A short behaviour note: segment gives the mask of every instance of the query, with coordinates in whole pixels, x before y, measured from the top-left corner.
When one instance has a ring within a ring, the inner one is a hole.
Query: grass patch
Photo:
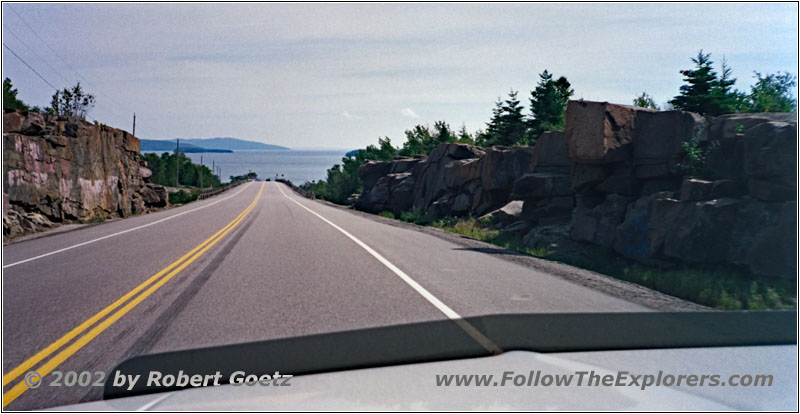
[[[432,219],[422,214],[418,210],[414,209],[416,210],[406,211],[402,212],[399,218],[400,220],[411,223],[421,225],[429,225],[433,223]]]
[[[703,305],[722,310],[764,310],[797,309],[796,280],[769,279],[765,278],[755,279],[746,273],[733,269],[714,269],[684,268],[666,269],[646,266],[628,261],[611,252],[594,251],[579,258],[567,256],[560,252],[554,252],[548,246],[530,247],[526,246],[520,237],[510,237],[493,228],[488,220],[478,220],[474,218],[463,218],[449,217],[433,220],[415,211],[401,213],[400,220],[421,225],[430,225],[446,231],[501,246],[507,249],[597,272]]]
[[[184,204],[196,200],[198,196],[197,192],[191,191],[193,192],[188,192],[182,189],[175,192],[170,192],[168,195],[170,205],[171,204]]]
[[[384,217],[392,219],[395,219],[395,216],[393,212],[389,211],[383,211],[378,214],[378,215]]]

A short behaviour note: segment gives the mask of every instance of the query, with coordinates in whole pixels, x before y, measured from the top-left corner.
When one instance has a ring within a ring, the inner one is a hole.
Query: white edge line
[[[4,269],[59,253],[96,242],[154,225],[183,215],[189,213],[208,207],[235,196],[244,191],[249,184],[249,183],[235,193],[228,196],[199,207],[172,215],[162,219],[136,227],[125,230],[73,245],[19,261],[1,267]]]
[[[444,303],[400,269],[366,244],[345,230],[299,202],[291,198],[284,193],[280,184],[276,183],[283,196],[309,212],[313,214],[345,235],[369,253],[375,258],[399,277],[430,303],[461,327],[468,334],[489,352],[493,354],[499,354],[503,352],[497,345],[464,319],[455,311]]]

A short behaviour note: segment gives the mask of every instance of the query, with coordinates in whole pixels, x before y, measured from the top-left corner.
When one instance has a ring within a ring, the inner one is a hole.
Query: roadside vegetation
[[[432,125],[417,125],[405,131],[405,142],[396,148],[389,137],[380,137],[376,145],[353,151],[327,171],[327,179],[303,184],[300,188],[313,193],[316,197],[344,205],[350,196],[361,192],[364,187],[357,174],[359,166],[366,160],[388,161],[397,156],[427,155],[440,143],[456,142],[488,147],[496,145],[511,146],[532,146],[543,131],[563,130],[567,102],[574,94],[571,83],[564,76],[556,77],[546,70],[539,74],[538,82],[528,96],[527,111],[517,91],[511,90],[505,99],[498,98],[485,129],[470,133],[463,125],[456,131],[444,120],[437,121]],[[685,110],[712,116],[730,113],[783,112],[797,112],[797,101],[793,95],[797,80],[795,75],[781,72],[770,74],[754,73],[755,82],[748,93],[734,89],[736,78],[724,58],[717,73],[710,55],[701,50],[692,60],[694,68],[680,71],[684,78],[678,94],[663,105],[658,105],[654,97],[645,92],[635,97],[632,102],[636,106],[667,110]],[[689,148],[696,151],[690,155],[696,160],[700,154],[698,148]],[[686,165],[686,171],[693,171],[697,165]]]
[[[732,268],[655,268],[628,261],[610,252],[595,251],[590,255],[572,255],[547,247],[528,247],[518,238],[512,238],[492,228],[490,223],[472,218],[430,218],[413,211],[406,211],[397,216],[391,212],[381,212],[382,216],[426,226],[431,226],[534,256],[561,262],[597,272],[717,309],[797,309],[796,281],[769,279],[754,280],[748,274]],[[394,147],[388,137],[379,138],[378,145],[351,152],[337,165],[328,170],[327,179],[304,184],[302,188],[318,197],[340,204],[345,204],[352,195],[363,191],[363,185],[357,174],[359,166],[366,160],[387,161],[397,156],[426,155],[440,143],[459,142],[486,147],[496,145],[533,145],[542,131],[563,130],[566,105],[573,93],[570,82],[564,76],[556,78],[544,70],[529,98],[529,109],[526,115],[517,91],[511,90],[506,99],[498,99],[485,129],[470,134],[463,125],[456,133],[446,121],[437,121],[432,125],[417,125],[405,132],[406,140],[401,147]],[[684,82],[677,95],[660,106],[654,97],[644,91],[633,99],[633,105],[660,110],[685,110],[711,116],[733,113],[781,112],[797,112],[797,101],[793,94],[797,78],[791,73],[754,74],[755,82],[748,93],[734,89],[736,80],[724,57],[717,73],[710,54],[701,51],[691,60],[695,67],[680,71]],[[703,166],[711,148],[697,141],[683,143],[684,159],[679,166],[685,176],[704,176]]]
[[[797,309],[796,281],[782,280],[754,280],[746,274],[734,269],[723,268],[707,269],[686,267],[666,269],[648,267],[623,259],[611,252],[603,252],[600,248],[591,252],[589,257],[577,259],[545,246],[531,248],[525,245],[521,239],[502,235],[498,230],[492,229],[490,221],[486,219],[448,217],[437,219],[433,219],[415,212],[403,212],[398,218],[391,212],[380,212],[381,216],[420,225],[436,227],[448,232],[497,245],[517,252],[582,268],[636,284],[689,301],[721,310],[766,310]]]
[[[140,154],[140,157],[147,162],[147,166],[152,172],[152,176],[151,181],[156,184],[175,187],[182,186],[209,188],[219,187],[221,184],[220,178],[212,173],[211,169],[203,165],[194,164],[191,159],[181,152],[177,154],[165,152],[160,155],[153,153]]]

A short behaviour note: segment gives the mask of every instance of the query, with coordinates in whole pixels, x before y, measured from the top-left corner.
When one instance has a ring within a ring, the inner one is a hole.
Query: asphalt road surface
[[[419,231],[378,222],[367,217],[298,196],[285,185],[272,182],[251,182],[209,199],[151,214],[95,225],[3,247],[3,406],[7,409],[34,409],[100,399],[102,387],[40,387],[29,390],[24,381],[27,372],[36,371],[49,382],[53,371],[108,371],[128,357],[149,353],[380,326],[496,313],[644,311],[646,307]]]

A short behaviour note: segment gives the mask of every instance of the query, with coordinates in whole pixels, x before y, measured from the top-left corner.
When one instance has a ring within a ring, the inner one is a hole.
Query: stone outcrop
[[[78,118],[19,111],[5,111],[3,119],[3,199],[4,240],[66,222],[87,222],[145,212],[148,208],[165,206],[168,202],[165,189],[149,182],[152,173],[139,158],[139,140],[127,132],[102,125],[95,125]]]
[[[566,136],[568,148],[594,148],[594,151],[571,151],[570,155],[575,164],[572,177],[573,189],[585,205],[573,209],[570,235],[572,239],[612,248],[620,255],[645,263],[737,264],[756,274],[794,278],[796,273],[794,251],[778,244],[795,245],[794,225],[786,212],[796,210],[796,114],[738,114],[709,119],[684,111],[654,111],[611,104],[571,102],[568,106]],[[685,177],[689,171],[681,170],[681,164],[686,162],[682,142],[696,140],[708,154],[707,162],[695,174],[707,179]],[[599,122],[599,108],[603,108],[604,122]],[[779,222],[789,226],[781,229],[774,225]],[[774,252],[766,253],[767,246],[773,246]]]
[[[570,101],[567,106],[565,132],[544,132],[532,147],[495,147],[483,149],[463,144],[440,144],[427,158],[405,159],[384,163],[366,162],[359,172],[366,188],[356,203],[358,208],[376,212],[388,209],[396,213],[411,209],[430,216],[468,216],[490,219],[493,227],[520,238],[531,247],[554,242],[606,249],[626,258],[647,264],[668,265],[678,264],[735,266],[758,275],[793,278],[796,274],[795,262],[797,114],[740,114],[709,118],[685,111],[659,111],[604,102]],[[691,140],[707,153],[706,162],[694,171],[688,170],[684,143]]]

